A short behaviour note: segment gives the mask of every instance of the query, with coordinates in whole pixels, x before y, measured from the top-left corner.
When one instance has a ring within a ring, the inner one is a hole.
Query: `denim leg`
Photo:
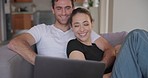
[[[129,33],[125,40],[123,45],[122,46],[115,62],[112,72],[112,74],[111,78],[148,78],[148,60],[147,62],[148,54],[148,32],[143,30],[136,29]]]

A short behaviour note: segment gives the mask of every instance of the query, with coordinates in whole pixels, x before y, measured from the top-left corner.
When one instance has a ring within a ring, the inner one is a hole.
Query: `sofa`
[[[16,53],[12,51],[7,48],[7,44],[6,44],[0,47],[0,78],[33,78],[33,70],[34,66],[32,65],[21,57],[21,56]],[[122,44],[127,34],[127,32],[123,32],[125,31],[121,32],[111,33],[101,34],[101,36],[108,40],[111,45],[115,46],[119,44]]]
[[[7,45],[3,45],[5,46],[0,47],[0,78],[33,78],[33,72],[32,68],[33,70],[33,65],[30,64],[19,55],[17,53],[13,52],[7,48]]]

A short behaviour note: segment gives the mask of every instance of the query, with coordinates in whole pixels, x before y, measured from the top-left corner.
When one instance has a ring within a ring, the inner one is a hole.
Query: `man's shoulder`
[[[48,26],[48,28],[53,26],[53,24],[51,25],[41,24],[39,24],[33,27],[42,28],[47,28]]]
[[[37,25],[31,28],[31,30],[37,30],[41,32],[41,31],[45,31],[48,30],[49,31],[53,25],[40,24]]]
[[[50,29],[52,25],[40,24],[37,25],[33,27],[29,30],[27,32],[33,35],[34,33],[34,35],[36,34],[40,35],[38,34],[48,33],[46,32],[50,31]]]

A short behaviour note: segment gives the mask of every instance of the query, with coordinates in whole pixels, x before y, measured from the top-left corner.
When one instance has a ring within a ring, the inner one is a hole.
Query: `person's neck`
[[[81,42],[86,45],[91,46],[93,44],[90,42]]]
[[[70,26],[68,25],[64,25],[56,23],[55,22],[54,26],[59,29],[63,31],[64,32],[68,31],[70,28]]]
[[[83,41],[79,40],[80,42],[88,46],[91,46],[92,44],[91,39],[86,40],[88,41]]]

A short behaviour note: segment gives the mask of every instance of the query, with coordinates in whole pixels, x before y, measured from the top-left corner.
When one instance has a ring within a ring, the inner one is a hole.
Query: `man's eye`
[[[59,7],[55,8],[58,10],[61,10],[61,8]]]
[[[66,7],[67,10],[71,9],[71,7],[67,6],[69,7]]]

